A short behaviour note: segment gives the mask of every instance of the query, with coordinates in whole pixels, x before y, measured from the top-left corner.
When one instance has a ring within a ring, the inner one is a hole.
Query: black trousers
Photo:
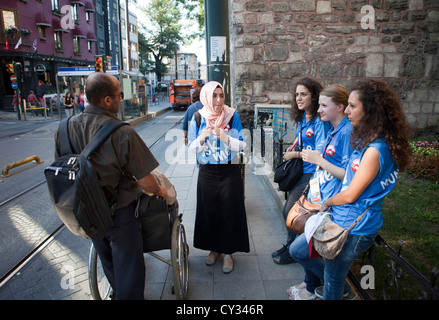
[[[135,216],[136,201],[128,206],[116,210],[113,215],[114,224],[104,239],[99,241],[92,241],[98,253],[106,276],[116,294],[116,299],[121,300],[144,300],[145,269],[143,251],[143,244],[138,220]]]

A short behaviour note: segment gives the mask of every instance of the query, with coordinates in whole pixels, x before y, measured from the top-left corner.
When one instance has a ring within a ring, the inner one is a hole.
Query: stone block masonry
[[[409,121],[414,131],[439,130],[439,2],[435,0],[303,0],[229,0],[230,11],[232,105],[239,110],[244,127],[248,128],[253,119],[254,103],[291,104],[294,97],[293,89],[295,81],[304,76],[315,78],[325,86],[334,83],[340,83],[349,90],[355,82],[367,78],[382,79],[391,85],[399,94]]]

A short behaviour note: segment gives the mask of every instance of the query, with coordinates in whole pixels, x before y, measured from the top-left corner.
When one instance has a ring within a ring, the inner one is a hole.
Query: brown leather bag
[[[322,205],[309,202],[307,196],[307,192],[304,192],[299,199],[293,206],[290,210],[287,217],[286,222],[287,227],[294,232],[298,234],[303,234],[306,222],[311,216],[318,213],[321,206]]]

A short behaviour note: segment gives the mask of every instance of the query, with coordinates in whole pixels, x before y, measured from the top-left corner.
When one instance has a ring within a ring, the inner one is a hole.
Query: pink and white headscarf
[[[213,95],[215,88],[220,87],[224,91],[222,86],[219,82],[211,81],[204,85],[200,93],[200,100],[204,107],[198,111],[206,120],[206,126],[212,129],[216,129],[218,128],[222,129],[226,129],[230,120],[235,112],[235,109],[223,104],[223,110],[217,113],[214,108]]]

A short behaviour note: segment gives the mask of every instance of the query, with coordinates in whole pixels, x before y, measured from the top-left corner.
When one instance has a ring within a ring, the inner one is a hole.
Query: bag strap
[[[198,110],[194,113],[194,117],[197,124],[198,129],[199,128],[201,124],[201,115],[198,111]]]
[[[361,215],[357,217],[357,218],[347,230],[349,232],[359,221],[360,223],[360,221],[368,210],[371,208],[369,206]]]
[[[86,158],[98,148],[115,130],[124,125],[128,125],[127,123],[117,120],[111,120],[108,122],[96,133],[92,139],[83,150],[80,155]]]
[[[61,155],[71,154],[73,153],[70,142],[68,131],[68,123],[70,119],[70,116],[69,118],[62,120],[59,126],[59,143],[60,151]]]
[[[297,130],[299,129],[299,125],[300,125],[299,136],[299,140],[298,142],[299,150],[297,151],[301,151],[303,148],[302,131],[302,125],[300,121],[298,124],[297,122],[297,127],[296,131]]]

